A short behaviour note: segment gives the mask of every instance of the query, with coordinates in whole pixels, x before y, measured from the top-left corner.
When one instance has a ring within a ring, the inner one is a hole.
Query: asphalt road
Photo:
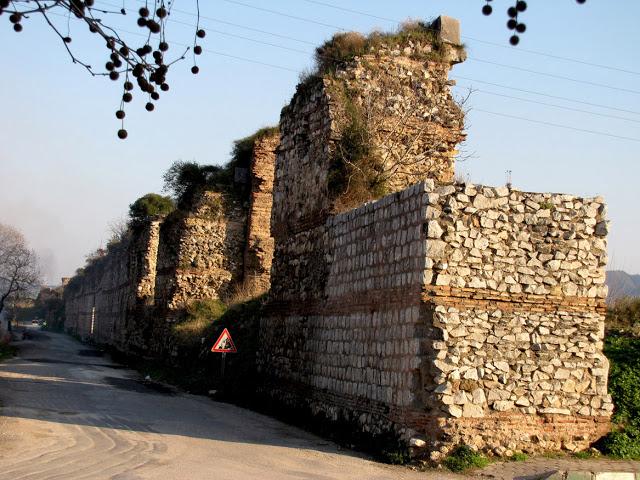
[[[109,479],[116,480],[279,479],[407,479],[456,478],[443,472],[423,473],[377,463],[306,432],[254,412],[203,397],[150,388],[141,381],[139,374],[113,362],[107,357],[65,335],[32,329],[32,339],[16,343],[20,349],[19,356],[0,365],[0,480],[34,480]]]

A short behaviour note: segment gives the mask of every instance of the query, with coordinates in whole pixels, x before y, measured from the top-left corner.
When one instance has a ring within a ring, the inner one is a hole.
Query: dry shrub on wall
[[[375,51],[383,46],[391,48],[419,43],[431,46],[420,51],[413,51],[413,59],[421,60],[442,61],[446,55],[444,46],[430,22],[408,20],[400,24],[399,28],[393,32],[385,32],[375,31],[366,36],[356,32],[339,33],[317,48],[314,56],[315,60],[315,71],[311,74],[304,76],[308,79],[320,75],[325,75],[335,72],[338,67],[358,56]],[[451,48],[465,48],[462,46],[451,46]]]
[[[315,56],[316,67],[319,74],[325,73],[333,71],[338,64],[351,60],[356,56],[360,55],[366,52],[368,41],[367,37],[357,32],[348,32],[344,33],[339,33],[335,35],[328,41],[316,49]]]

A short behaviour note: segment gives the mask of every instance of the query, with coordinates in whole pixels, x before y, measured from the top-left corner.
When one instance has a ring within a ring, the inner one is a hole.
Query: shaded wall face
[[[276,150],[280,142],[280,134],[276,133],[256,140],[253,150],[253,157],[250,167],[250,200],[244,256],[243,287],[248,295],[255,296],[267,292],[270,285],[270,275],[274,246],[274,240],[271,233],[271,213],[273,201],[273,190]]]
[[[246,213],[241,201],[230,195],[206,191],[196,203],[190,212],[178,212],[167,218],[162,227],[158,256],[158,273],[156,283],[156,307],[176,311],[185,307],[188,302],[195,299],[218,298],[230,295],[236,282],[242,279]]]
[[[72,282],[66,286],[64,291],[65,311],[65,328],[85,338],[92,336],[96,342],[120,346],[128,342],[126,333],[132,316],[139,305],[147,303],[153,294],[152,286],[155,282],[155,260],[159,237],[159,222],[155,221],[133,230],[130,236],[86,269],[81,277],[74,277]]]
[[[367,419],[363,424],[380,433],[390,428],[389,422],[380,422],[380,415],[400,420],[399,412],[416,402],[416,386],[420,381],[420,368],[427,329],[421,318],[420,295],[425,264],[423,223],[426,197],[422,184],[345,214],[328,217],[324,225],[279,241],[290,253],[280,266],[286,273],[273,286],[268,312],[260,324],[260,364],[266,384],[265,393],[293,406],[305,406],[332,419],[345,418],[357,423],[360,415]],[[323,252],[322,261],[315,265],[307,261],[312,253]],[[313,269],[321,265],[320,273]]]
[[[281,140],[277,151],[273,194],[272,233],[278,245],[278,238],[284,238],[291,233],[307,230],[316,225],[322,224],[330,207],[327,186],[327,175],[329,164],[328,146],[332,128],[332,115],[322,80],[318,80],[300,89],[288,107],[283,108],[280,122]]]

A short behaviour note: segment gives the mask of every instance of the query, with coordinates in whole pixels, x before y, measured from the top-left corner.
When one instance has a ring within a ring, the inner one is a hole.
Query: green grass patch
[[[488,458],[481,454],[472,450],[471,448],[465,445],[459,445],[442,462],[445,467],[454,472],[461,472],[473,468],[482,468],[487,466],[490,462]]]
[[[405,450],[383,450],[380,454],[381,460],[386,463],[396,465],[403,465],[409,463],[411,459],[409,452]]]
[[[640,338],[613,333],[606,337],[604,351],[610,361],[609,382],[609,392],[612,396],[615,408],[612,418],[614,425],[613,431],[598,442],[597,448],[609,456],[629,460],[640,460]]]
[[[573,457],[574,457],[578,459],[590,459],[595,457],[595,456],[592,451],[585,450],[587,451],[582,451],[573,453]]]
[[[529,458],[528,457],[526,454],[520,452],[516,452],[518,453],[515,453],[508,458],[509,460],[514,462],[525,461]]]
[[[187,319],[174,325],[172,329],[178,343],[186,346],[191,345],[200,344],[202,338],[206,338],[213,324],[223,316],[227,309],[226,305],[218,299],[205,299],[191,301],[186,309]]]

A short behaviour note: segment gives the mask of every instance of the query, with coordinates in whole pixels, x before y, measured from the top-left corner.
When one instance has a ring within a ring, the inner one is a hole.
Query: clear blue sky
[[[84,264],[84,256],[107,241],[107,223],[125,216],[129,204],[144,193],[161,190],[163,173],[175,159],[221,164],[227,160],[232,141],[278,120],[281,108],[291,99],[300,72],[311,65],[312,49],[333,34],[334,28],[250,8],[229,0],[201,0],[202,25],[209,32],[202,45],[208,50],[199,60],[201,74],[192,76],[189,60],[175,66],[170,73],[171,92],[165,93],[152,114],[145,111],[142,96],[138,94],[127,110],[128,140],[120,141],[115,134],[119,126],[114,116],[121,94],[121,83],[92,78],[82,68],[71,63],[58,38],[37,18],[24,21],[24,32],[15,35],[5,16],[0,17],[0,98],[3,114],[0,131],[0,221],[20,228],[44,260],[48,283]],[[512,171],[514,186],[523,190],[564,192],[581,195],[602,195],[607,199],[612,226],[609,245],[610,267],[640,273],[638,207],[640,203],[640,142],[586,133],[494,115],[487,111],[621,136],[640,139],[640,2],[629,0],[589,0],[582,6],[571,0],[532,0],[523,18],[528,27],[518,48],[508,46],[506,0],[494,0],[494,15],[485,18],[481,13],[482,1],[375,0],[323,1],[388,19],[432,18],[442,13],[460,19],[470,59],[451,72],[459,85],[475,87],[468,119],[468,141],[463,150],[475,154],[457,169],[475,183],[504,185],[507,169]],[[338,10],[304,0],[237,1],[349,30],[395,29],[395,22]],[[98,66],[106,61],[103,45],[71,20],[71,33],[78,56]],[[176,22],[170,24],[170,41],[189,44],[193,29]],[[608,109],[488,85],[480,81],[613,107]],[[487,92],[518,97],[625,119],[593,115],[492,95]],[[113,17],[112,23],[132,32],[139,32],[134,14]],[[525,49],[635,72],[631,73],[528,53]],[[174,12],[171,19],[193,25],[193,15]],[[177,0],[175,7],[193,13],[195,1]],[[122,6],[117,0],[97,0],[102,7]],[[223,23],[227,22],[288,37],[283,38]],[[546,76],[485,62],[491,62],[550,74]],[[268,66],[224,56],[220,53],[274,65]],[[135,12],[136,1],[125,0],[125,6]],[[552,77],[568,77],[595,85]],[[65,30],[67,20],[56,18]]]

